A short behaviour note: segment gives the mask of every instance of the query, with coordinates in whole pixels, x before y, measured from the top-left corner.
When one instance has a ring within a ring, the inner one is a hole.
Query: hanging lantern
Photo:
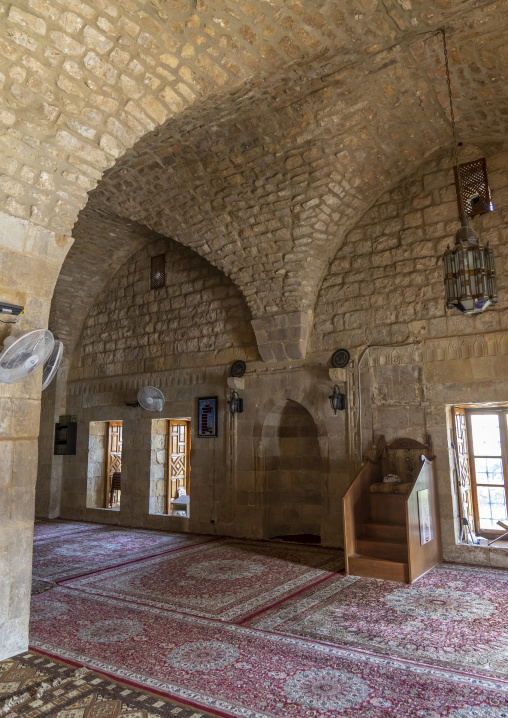
[[[451,250],[449,245],[443,257],[443,268],[446,298],[446,307],[451,308],[456,308],[464,314],[474,314],[482,312],[485,308],[498,302],[497,289],[493,252],[489,245],[485,246],[479,242],[473,229],[468,226],[467,215],[463,214],[461,218],[461,226],[456,234],[455,245]]]
[[[467,214],[476,214],[493,210],[484,159],[459,166],[458,155],[458,146],[452,96],[445,28],[441,28],[443,42],[451,121],[454,145],[454,166],[457,196],[461,225],[456,234],[454,248],[448,247],[443,257],[443,270],[447,308],[456,308],[464,314],[477,314],[498,301],[493,252],[489,245],[485,246],[479,242],[473,229],[469,227]]]

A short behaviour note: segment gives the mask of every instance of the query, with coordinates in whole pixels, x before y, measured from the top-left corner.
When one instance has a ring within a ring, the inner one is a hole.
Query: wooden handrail
[[[379,462],[372,462],[369,458],[362,467],[343,497],[344,535],[345,569],[347,574],[349,557],[356,552],[356,540],[359,533],[358,528],[364,526],[368,517],[369,509],[369,503],[368,498],[370,485],[379,479],[381,474],[381,467]]]

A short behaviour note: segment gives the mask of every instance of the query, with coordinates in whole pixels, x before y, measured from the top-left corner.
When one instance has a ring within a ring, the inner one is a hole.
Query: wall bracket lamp
[[[337,414],[337,411],[345,410],[345,395],[340,392],[338,385],[334,385],[333,393],[329,397],[330,403],[335,415]]]
[[[228,402],[229,409],[233,417],[237,413],[243,413],[243,399],[239,397],[238,393],[235,389],[231,394],[231,398]]]

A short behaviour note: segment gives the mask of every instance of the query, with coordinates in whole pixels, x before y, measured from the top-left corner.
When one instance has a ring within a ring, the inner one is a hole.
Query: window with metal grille
[[[486,161],[484,157],[473,161],[461,164],[454,168],[458,207],[460,215],[465,213],[469,216],[486,213],[494,209],[491,199],[490,190],[488,184]],[[459,185],[459,173],[460,175],[460,188]]]
[[[164,287],[165,285],[166,274],[165,269],[165,254],[161,254],[151,258],[150,285],[150,289],[156,289]]]

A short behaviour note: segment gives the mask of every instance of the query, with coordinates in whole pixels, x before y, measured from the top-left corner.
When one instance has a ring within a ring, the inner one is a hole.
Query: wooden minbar
[[[361,576],[411,583],[442,560],[442,552],[438,497],[436,481],[435,464],[430,438],[426,445],[409,438],[398,439],[388,445],[381,436],[374,460],[367,460],[344,496],[343,503],[346,573]],[[383,478],[388,474],[395,474],[401,478],[401,483],[384,483]]]

